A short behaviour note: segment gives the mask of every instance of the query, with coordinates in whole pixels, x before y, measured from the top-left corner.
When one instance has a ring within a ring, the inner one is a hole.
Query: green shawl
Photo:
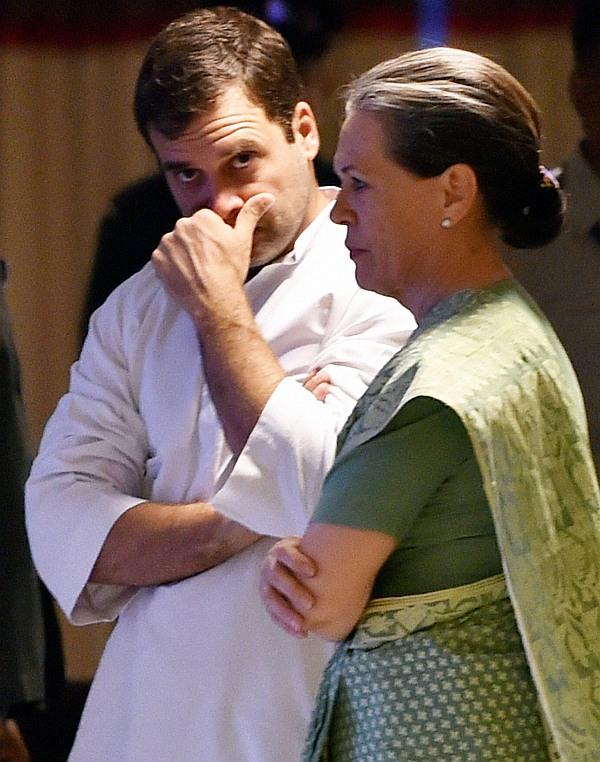
[[[341,454],[378,434],[406,402],[418,396],[430,396],[447,404],[459,415],[470,435],[493,515],[509,593],[544,716],[562,759],[574,762],[600,759],[600,492],[589,447],[585,411],[575,374],[549,323],[515,281],[506,280],[486,290],[461,292],[440,302],[425,318],[407,345],[383,368],[358,404],[341,435],[337,451]]]

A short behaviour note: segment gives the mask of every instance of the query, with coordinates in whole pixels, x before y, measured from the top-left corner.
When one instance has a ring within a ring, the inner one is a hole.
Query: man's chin
[[[282,254],[267,253],[255,254],[253,253],[250,262],[250,267],[264,267],[265,265],[269,265],[273,262],[275,262],[283,256]]]
[[[263,266],[278,261],[293,250],[295,245],[296,236],[292,234],[292,236],[289,241],[281,229],[277,231],[270,227],[262,228],[259,225],[256,229],[254,235],[250,266],[253,268]]]
[[[254,247],[251,254],[250,267],[252,268],[264,266],[277,260],[283,256],[278,249],[271,246],[259,246]]]

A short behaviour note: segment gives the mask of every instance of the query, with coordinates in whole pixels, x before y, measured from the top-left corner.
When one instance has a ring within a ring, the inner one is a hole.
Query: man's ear
[[[477,199],[479,187],[475,172],[469,164],[459,163],[447,168],[440,177],[442,184],[444,204],[443,213],[443,218],[450,220],[453,226],[469,214]]]
[[[312,160],[317,156],[320,146],[320,139],[316,119],[310,106],[306,101],[301,101],[296,104],[292,119],[292,128],[296,141],[301,147],[306,155],[307,159]]]

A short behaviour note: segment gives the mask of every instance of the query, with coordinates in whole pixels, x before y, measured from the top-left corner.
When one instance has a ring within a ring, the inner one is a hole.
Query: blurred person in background
[[[10,318],[5,300],[4,288],[8,270],[6,263],[0,259],[0,575],[0,762],[62,762],[68,756],[85,696],[85,686],[65,684],[62,644],[58,622],[51,597],[34,570],[25,528],[24,505],[24,487],[31,461],[21,389],[19,362],[12,335]]]
[[[569,82],[570,99],[580,118],[583,136],[571,155],[554,171],[568,199],[565,225],[557,239],[542,249],[524,254],[517,251],[507,252],[507,262],[515,274],[535,299],[551,322],[573,364],[583,392],[589,421],[590,439],[597,470],[600,474],[600,3],[596,0],[576,0],[572,25],[572,38],[574,65]]]
[[[44,657],[45,643],[41,597],[36,574],[30,556],[24,521],[24,485],[30,465],[26,436],[23,405],[21,396],[19,365],[12,337],[10,321],[4,295],[7,267],[4,261],[0,260],[0,523],[2,534],[0,545],[0,687],[0,760],[26,760],[30,758],[18,724],[12,714],[30,714],[38,709],[45,696],[44,673]]]

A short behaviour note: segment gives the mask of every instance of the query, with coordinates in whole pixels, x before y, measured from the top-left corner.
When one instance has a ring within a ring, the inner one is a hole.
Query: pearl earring
[[[441,221],[441,227],[445,229],[449,229],[452,225],[453,224],[451,219],[449,218],[443,218]]]

